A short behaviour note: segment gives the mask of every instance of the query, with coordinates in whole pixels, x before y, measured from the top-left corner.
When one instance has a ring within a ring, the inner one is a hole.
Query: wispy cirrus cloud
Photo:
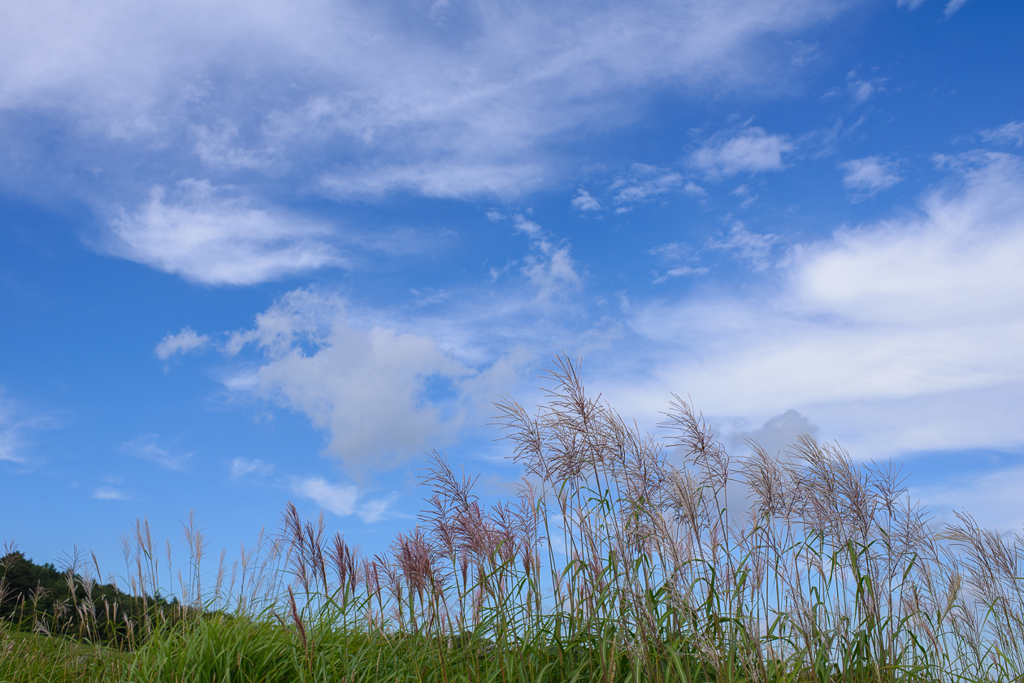
[[[174,452],[159,445],[159,434],[143,434],[133,439],[125,442],[121,445],[122,450],[133,457],[152,462],[169,471],[182,472],[186,470],[193,457],[193,452]]]
[[[987,142],[992,142],[1019,147],[1024,145],[1024,121],[1013,121],[995,128],[981,131],[980,136]]]
[[[1024,525],[1024,512],[1019,504],[1020,496],[1019,492],[1024,486],[1024,466],[998,466],[985,472],[974,472],[962,474],[952,481],[941,484],[912,485],[910,493],[913,497],[921,500],[936,517],[938,523],[958,523],[954,513],[966,511],[982,526],[1006,534],[1018,534]]]
[[[233,459],[230,463],[230,475],[232,479],[239,479],[251,475],[262,477],[266,476],[273,472],[275,466],[258,459],[251,460],[239,457]]]
[[[15,418],[15,409],[12,403],[4,394],[3,388],[0,386],[0,461],[6,461],[18,463],[23,462],[23,457],[20,452],[23,444],[21,420]]]
[[[253,201],[243,196],[232,195],[222,188],[215,188],[209,181],[185,180],[178,183],[170,194],[162,187],[154,187],[147,202],[132,213],[122,209],[110,224],[110,233],[100,248],[114,255],[148,265],[198,283],[210,285],[247,285],[324,267],[343,265],[343,260],[329,240],[333,232],[328,226],[275,210],[254,207]]]
[[[609,189],[616,193],[614,199],[617,203],[632,203],[663,194],[684,187],[684,178],[678,172],[649,165],[636,163],[631,166],[629,174],[616,180],[611,184]]]
[[[778,235],[756,233],[748,231],[742,222],[736,220],[730,229],[728,235],[708,241],[706,248],[733,253],[740,259],[748,261],[756,272],[765,271],[771,264],[770,256],[773,247],[780,239]]]
[[[660,246],[649,251],[653,255],[667,267],[664,272],[655,271],[653,284],[660,284],[673,278],[703,275],[710,271],[707,267],[699,265],[700,259],[696,249],[690,244],[678,242],[672,242]]]
[[[948,0],[944,9],[944,15],[948,18],[957,12],[968,0]],[[897,0],[897,5],[901,7],[905,7],[909,10],[915,10],[927,0]]]
[[[24,465],[31,462],[26,452],[30,445],[30,434],[35,431],[56,426],[54,416],[32,411],[21,402],[11,397],[3,386],[0,386],[0,461]]]
[[[514,195],[545,184],[562,172],[551,143],[570,130],[627,125],[646,103],[639,89],[664,86],[700,93],[764,88],[798,70],[782,38],[830,20],[858,0],[726,0],[711,7],[699,1],[601,6],[575,1],[554,9],[544,4],[452,3],[441,16],[427,7],[276,1],[255,4],[232,0],[202,3],[180,0],[156,7],[137,7],[115,0],[103,0],[86,8],[45,0],[10,11],[0,31],[0,57],[5,73],[0,109],[55,112],[82,143],[115,140],[192,167],[188,174],[287,173],[307,184],[318,178],[325,192],[341,197],[374,197],[400,189],[430,196]]]

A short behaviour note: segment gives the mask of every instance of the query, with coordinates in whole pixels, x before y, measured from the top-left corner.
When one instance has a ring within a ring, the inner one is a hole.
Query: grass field
[[[485,506],[473,492],[474,481],[454,474],[440,454],[433,454],[424,475],[425,511],[417,528],[396,538],[388,552],[363,558],[319,520],[302,520],[293,506],[285,512],[281,532],[247,550],[233,567],[204,568],[204,541],[193,519],[186,527],[193,561],[176,588],[176,617],[161,608],[145,618],[124,616],[124,637],[105,646],[82,643],[82,619],[98,611],[87,590],[64,612],[79,615],[77,639],[39,635],[31,610],[0,632],[0,681],[431,681],[440,683],[490,681],[795,681],[1024,681],[1024,538],[994,535],[963,514],[957,525],[934,529],[925,511],[911,502],[898,473],[889,465],[857,464],[840,447],[803,438],[784,453],[770,454],[752,443],[753,457],[731,459],[689,403],[675,398],[663,423],[674,437],[660,441],[638,432],[606,405],[586,395],[576,366],[563,358],[552,373],[549,400],[532,413],[509,399],[496,404],[516,460],[527,474],[517,499]],[[142,521],[125,551],[133,570],[129,592],[142,597],[159,595],[161,568],[155,544]],[[749,498],[742,514],[724,505],[727,495],[738,490]],[[61,633],[61,621],[55,617],[44,630]],[[89,582],[72,568],[68,581]]]

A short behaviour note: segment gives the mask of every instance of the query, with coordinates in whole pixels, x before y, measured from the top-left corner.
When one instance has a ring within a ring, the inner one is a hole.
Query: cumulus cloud
[[[1018,341],[1024,334],[1024,271],[1018,266],[1024,256],[1024,162],[1019,156],[980,152],[957,159],[948,185],[923,197],[920,213],[838,231],[830,239],[794,247],[781,264],[782,284],[748,297],[719,296],[632,307],[634,329],[659,348],[657,380],[661,392],[646,384],[630,396],[652,411],[660,409],[651,398],[684,388],[708,414],[767,418],[788,406],[813,419],[823,432],[840,439],[857,455],[882,457],[909,449],[919,450],[976,447],[1014,447],[1024,442],[1024,428],[1012,411],[1024,400],[1024,351]]]
[[[359,516],[364,523],[372,523],[387,518],[391,513],[390,509],[397,498],[397,494],[393,494],[388,497],[370,500],[360,500],[364,497],[359,488],[353,485],[340,485],[332,484],[319,477],[294,480],[292,487],[294,493],[310,499],[327,511],[341,517],[345,517],[355,514]]]
[[[207,348],[210,344],[210,338],[206,335],[199,335],[186,325],[178,334],[168,334],[155,346],[154,353],[159,359],[166,360],[175,355],[195,352]]]
[[[613,126],[631,122],[643,99],[629,96],[640,88],[665,85],[700,92],[764,87],[766,80],[783,79],[795,68],[772,44],[831,18],[859,0],[727,0],[710,7],[703,2],[610,4],[571,2],[554,9],[544,4],[464,3],[402,8],[387,4],[220,0],[199,3],[188,0],[145,6],[111,0],[80,6],[55,0],[43,0],[8,11],[0,31],[0,62],[5,66],[0,109],[54,112],[69,123],[67,129],[94,142],[105,137],[138,144],[149,153],[178,155],[176,142],[188,135],[197,160],[208,168],[229,172],[275,169],[322,179],[326,190],[345,197],[383,194],[400,188],[433,196],[519,193],[549,179],[559,166],[547,149],[558,136],[586,125]],[[295,158],[314,156],[327,149],[318,164],[293,164]]]
[[[153,188],[148,202],[131,213],[122,210],[110,223],[110,233],[104,247],[109,253],[181,276],[190,281],[210,285],[248,285],[329,266],[343,265],[343,261],[329,241],[333,231],[327,226],[278,211],[257,208],[245,196],[233,196],[204,180],[186,180],[178,183],[170,195],[162,186]]]
[[[758,428],[751,430],[739,430],[733,431],[728,435],[727,444],[734,450],[742,450],[748,441],[754,442],[762,447],[768,454],[773,456],[785,452],[789,447],[797,443],[800,436],[805,434],[816,439],[819,435],[819,429],[796,410],[790,409],[771,418]]]
[[[223,348],[232,366],[221,379],[226,389],[240,399],[255,400],[303,415],[327,437],[323,455],[339,462],[347,475],[360,482],[373,473],[389,470],[431,448],[444,448],[471,430],[486,425],[492,415],[490,402],[520,384],[525,369],[531,369],[554,348],[579,348],[581,336],[589,344],[601,332],[580,331],[577,318],[566,324],[564,311],[576,303],[554,292],[548,300],[541,299],[542,288],[518,269],[534,267],[543,272],[533,274],[541,283],[558,277],[558,246],[546,257],[538,252],[532,266],[523,261],[513,264],[507,282],[481,292],[479,286],[459,290],[438,310],[372,310],[356,306],[337,294],[312,288],[290,291],[257,317],[253,325],[229,334]],[[551,243],[541,227],[522,217],[523,235],[537,234],[536,240]]]
[[[316,427],[329,433],[328,453],[341,459],[351,473],[388,468],[428,447],[451,439],[461,420],[458,408],[458,381],[474,373],[444,352],[435,340],[379,324],[356,325],[349,318],[343,299],[307,289],[290,292],[256,319],[255,327],[234,333],[227,344],[228,353],[239,353],[250,346],[259,352],[257,369],[230,376],[225,383],[233,390],[254,394],[305,414]],[[449,387],[433,400],[427,394],[428,383],[432,388]]]
[[[904,180],[898,173],[898,162],[887,160],[877,156],[866,157],[866,158],[850,160],[839,164],[839,168],[844,172],[843,183],[847,189],[869,196],[873,195],[879,191],[890,188]]]
[[[785,136],[768,134],[765,130],[759,127],[748,127],[733,135],[719,135],[692,153],[688,160],[691,166],[703,172],[710,177],[728,177],[743,172],[751,173],[782,170],[784,166],[783,155],[794,150],[794,145]]]
[[[122,444],[122,450],[134,457],[152,462],[167,470],[178,472],[183,472],[193,457],[192,452],[175,453],[164,448],[158,444],[159,436],[155,434],[143,434],[138,437]]]

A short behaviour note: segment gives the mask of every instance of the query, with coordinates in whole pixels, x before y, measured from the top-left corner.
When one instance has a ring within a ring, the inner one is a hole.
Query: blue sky
[[[559,352],[582,358],[586,384],[644,427],[654,430],[672,392],[689,396],[738,456],[751,435],[776,449],[803,431],[844,445],[854,458],[903,460],[912,492],[944,519],[961,506],[1001,531],[1024,526],[1024,419],[1024,40],[1024,4],[1007,0],[740,0],[613,3],[210,1],[5,3],[0,47],[0,534],[40,561],[90,547],[117,572],[117,539],[140,516],[173,541],[194,509],[214,547],[234,547],[275,526],[289,499],[367,550],[380,550],[421,508],[416,482],[424,451],[437,448],[480,478],[485,495],[507,493],[518,476],[491,422],[492,402],[508,393],[528,405],[540,399],[538,376]]]

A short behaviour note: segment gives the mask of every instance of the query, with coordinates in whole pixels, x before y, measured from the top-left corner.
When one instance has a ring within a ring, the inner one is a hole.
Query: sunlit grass
[[[127,660],[118,651],[99,645],[93,645],[70,638],[20,632],[15,630],[8,624],[0,622],[0,681],[7,683],[24,683],[96,681],[122,681],[127,670]]]
[[[746,681],[757,682],[1016,681],[1024,675],[1024,541],[984,531],[964,514],[957,525],[935,530],[924,510],[911,503],[897,471],[888,465],[856,464],[841,448],[803,437],[785,453],[770,454],[752,442],[753,456],[733,460],[688,403],[676,398],[666,414],[667,440],[657,440],[632,428],[609,407],[585,394],[577,366],[561,358],[552,374],[548,402],[531,413],[507,398],[496,404],[516,461],[528,474],[516,499],[487,506],[473,492],[474,481],[454,474],[440,454],[431,454],[422,482],[427,493],[419,527],[397,537],[388,551],[368,558],[325,530],[324,520],[306,521],[289,505],[279,534],[262,538],[229,568],[222,557],[214,571],[205,568],[205,541],[194,518],[185,527],[190,557],[183,572],[173,573],[169,553],[163,562],[144,521],[124,543],[129,589],[154,607],[144,614],[122,614],[114,650],[4,631],[0,680],[261,681]],[[171,605],[154,599],[162,585],[172,585],[179,601]],[[67,613],[96,614],[88,592]],[[730,509],[724,503],[739,486],[750,506]],[[77,623],[80,640],[99,632]],[[48,630],[60,633],[60,620],[53,618]]]

